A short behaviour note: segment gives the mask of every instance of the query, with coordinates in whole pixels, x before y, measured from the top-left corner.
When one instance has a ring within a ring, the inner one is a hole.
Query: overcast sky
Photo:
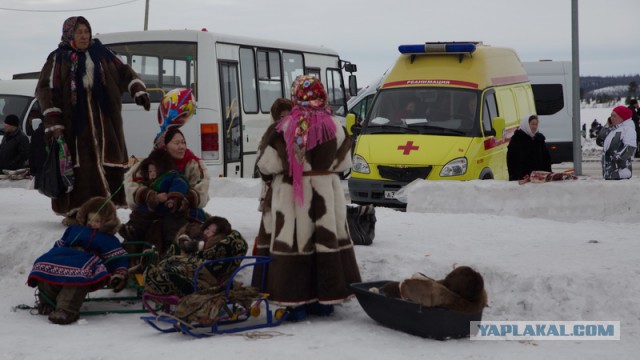
[[[398,55],[397,46],[404,43],[422,43],[426,41],[481,41],[491,45],[513,47],[524,62],[542,59],[571,60],[571,0],[343,0],[306,1],[292,0],[150,0],[149,29],[197,29],[206,28],[210,31],[323,46],[336,50],[342,58],[358,65],[358,81],[360,86],[366,85],[392,65]],[[82,15],[88,19],[94,32],[102,33],[144,29],[145,0],[43,0],[1,0],[0,5],[0,50],[0,79],[10,79],[13,73],[39,71],[47,56],[58,44],[63,21],[69,16]],[[640,3],[636,0],[580,0],[579,5],[580,49],[580,75],[619,75],[640,73]],[[89,10],[97,7],[108,8]]]

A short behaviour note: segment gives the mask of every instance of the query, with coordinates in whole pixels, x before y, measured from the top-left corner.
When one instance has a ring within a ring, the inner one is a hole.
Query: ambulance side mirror
[[[354,132],[352,128],[356,126],[356,115],[352,113],[348,113],[346,117],[346,126],[347,132],[349,136],[353,136]]]
[[[495,133],[496,140],[497,139],[502,139],[504,135],[504,131],[506,126],[505,121],[505,119],[501,117],[497,117],[492,120],[492,128]]]

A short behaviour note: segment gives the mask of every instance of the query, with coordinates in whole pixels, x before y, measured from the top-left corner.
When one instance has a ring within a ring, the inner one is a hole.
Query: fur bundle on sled
[[[444,279],[436,281],[420,273],[414,274],[411,278],[398,282],[389,282],[380,288],[380,292],[389,297],[400,298],[428,307],[440,307],[466,314],[474,314],[482,311],[488,301],[486,292],[484,288],[484,281],[481,275],[470,267],[466,266],[460,266],[451,271]]]

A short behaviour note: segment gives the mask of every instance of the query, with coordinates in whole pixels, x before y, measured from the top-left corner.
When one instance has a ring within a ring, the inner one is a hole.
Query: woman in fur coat
[[[323,86],[319,79],[309,76],[298,76],[292,87],[293,110],[276,127],[257,162],[258,168],[262,176],[272,176],[271,225],[272,231],[269,254],[272,258],[266,278],[265,292],[270,293],[270,300],[278,304],[292,307],[295,313],[293,317],[299,319],[306,316],[306,309],[329,315],[333,310],[332,305],[343,302],[352,295],[349,284],[361,280],[351,239],[348,232],[346,220],[346,204],[339,174],[351,166],[351,141],[338,121],[332,118],[326,102],[327,97]]]
[[[206,217],[203,208],[207,205],[209,198],[209,176],[205,163],[188,149],[184,136],[178,127],[171,127],[160,135],[156,142],[157,149],[167,151],[172,158],[174,171],[185,179],[188,184],[188,189],[183,197],[176,198],[169,214],[159,214],[148,212],[133,211],[129,222],[118,232],[127,241],[148,241],[155,244],[162,243],[162,247],[166,249],[175,241],[178,230],[189,222],[197,222],[202,223]],[[137,163],[125,174],[124,187],[128,206],[132,209],[137,209],[145,205],[150,208],[155,208],[160,203],[165,201],[159,193],[151,188],[142,175],[141,163]]]
[[[48,315],[51,322],[64,325],[78,320],[80,308],[87,293],[101,288],[109,283],[115,292],[121,291],[126,286],[128,259],[123,256],[127,254],[114,234],[120,224],[115,207],[109,200],[103,197],[96,197],[88,200],[77,213],[77,220],[80,225],[73,225],[67,228],[61,239],[55,243],[54,247],[35,261],[27,282],[29,286],[39,288],[38,314]],[[51,303],[55,302],[55,310]]]
[[[109,49],[93,38],[90,23],[82,16],[69,18],[64,22],[61,43],[48,57],[41,71],[36,94],[44,115],[45,135],[47,139],[63,136],[69,146],[74,168],[74,188],[70,193],[52,200],[52,208],[56,214],[66,216],[63,222],[67,225],[74,223],[74,214],[85,201],[94,196],[113,196],[112,200],[116,206],[125,206],[124,192],[118,191],[128,164],[128,156],[124,137],[121,113],[121,94],[127,92],[147,111],[150,107],[149,98],[144,84],[130,66],[124,63]]]
[[[520,126],[514,133],[508,145],[507,158],[507,163],[510,181],[518,180],[522,180],[530,175],[532,171],[544,171],[551,172],[551,161],[550,154],[546,146],[545,137],[538,130],[538,118],[536,114],[531,116],[522,118]]]

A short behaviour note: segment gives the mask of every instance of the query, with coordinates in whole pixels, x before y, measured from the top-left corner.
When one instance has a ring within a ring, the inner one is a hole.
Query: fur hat
[[[273,122],[278,122],[281,120],[281,116],[282,112],[286,111],[290,112],[293,106],[293,104],[291,100],[284,98],[279,98],[274,101],[271,107],[270,112]]]
[[[19,127],[19,119],[16,115],[10,114],[9,115],[8,114],[4,120],[4,123],[10,125],[17,127]]]
[[[89,213],[96,213],[100,215],[101,221],[102,223],[99,231],[113,235],[116,233],[120,225],[120,222],[117,216],[116,208],[111,201],[104,197],[93,197],[85,202],[80,208],[76,215],[76,219],[80,224],[85,225],[89,222]]]
[[[621,105],[614,108],[613,110],[617,115],[621,117],[623,121],[627,120],[631,118],[633,113],[632,112],[629,108]]]
[[[164,149],[155,149],[142,161],[139,168],[144,179],[149,180],[148,173],[149,165],[154,165],[156,169],[158,175],[168,172],[174,168],[174,163],[173,159],[169,153]]]
[[[212,216],[205,221],[202,225],[201,228],[203,231],[212,224],[214,224],[218,227],[216,233],[220,235],[226,236],[230,234],[232,230],[231,225],[227,219],[222,217],[216,216]]]

